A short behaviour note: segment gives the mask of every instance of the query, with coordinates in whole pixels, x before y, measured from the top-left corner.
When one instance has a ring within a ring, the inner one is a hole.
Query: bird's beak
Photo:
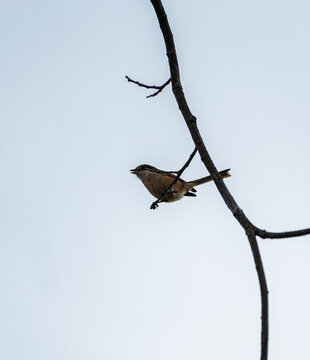
[[[134,169],[132,169],[130,170],[132,174],[137,174],[137,171]]]

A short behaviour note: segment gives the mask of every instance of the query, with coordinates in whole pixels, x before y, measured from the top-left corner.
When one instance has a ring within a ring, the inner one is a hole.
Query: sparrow
[[[150,165],[142,164],[133,169],[130,170],[132,174],[135,174],[142,182],[147,189],[155,198],[160,199],[166,190],[172,182],[176,176],[172,172],[164,171]],[[211,176],[207,176],[198,179],[187,182],[180,178],[177,181],[168,191],[160,201],[163,202],[173,202],[179,200],[184,196],[196,197],[196,191],[195,187],[202,184],[209,182],[213,180]],[[225,178],[232,176],[229,174],[230,168],[219,172],[222,177]]]

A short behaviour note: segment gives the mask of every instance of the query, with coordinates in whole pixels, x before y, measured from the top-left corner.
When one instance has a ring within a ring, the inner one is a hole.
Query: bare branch
[[[196,146],[194,150],[192,153],[189,158],[181,169],[177,172],[176,176],[169,186],[167,188],[161,195],[160,198],[151,204],[150,209],[156,210],[155,209],[160,205],[158,205],[167,193],[177,181],[185,170],[189,165],[194,157],[197,151],[197,150]]]
[[[164,8],[160,0],[150,0],[156,13],[166,46],[166,53],[168,58],[171,76],[172,85],[172,89],[180,110],[187,125],[193,140],[204,164],[211,175],[218,190],[227,206],[240,224],[246,231],[251,247],[260,284],[262,307],[262,314],[261,318],[262,322],[261,341],[261,360],[267,360],[268,352],[268,297],[267,284],[259,251],[256,241],[254,226],[245,215],[242,210],[238,205],[226,186],[221,176],[217,170],[207,150],[198,128],[196,118],[191,112],[186,100],[182,87],[181,82],[178,61],[173,37]]]
[[[138,81],[133,80],[127,76],[124,77],[129,81],[127,82],[131,82],[141,87],[143,87],[149,89],[156,89],[158,90],[154,93],[150,95],[146,96],[146,98],[154,97],[160,93],[171,81],[171,78],[170,78],[163,84],[159,86],[155,85],[147,85],[142,83]]]
[[[181,170],[177,172],[177,176],[160,198],[151,205],[151,209],[155,209],[161,200],[177,180],[188,165],[195,154],[198,150],[202,161],[212,177],[217,188],[224,201],[236,219],[244,229],[248,238],[251,248],[260,285],[262,310],[261,322],[262,327],[261,334],[261,360],[267,360],[268,354],[268,293],[267,284],[261,257],[257,242],[256,236],[273,239],[280,238],[299,236],[310,234],[310,229],[279,233],[274,233],[262,230],[253,225],[240,208],[225,184],[214,163],[208,152],[197,126],[197,122],[196,117],[192,114],[185,97],[181,83],[178,61],[173,37],[164,8],[160,0],[150,0],[153,6],[164,38],[169,65],[171,77],[166,83],[161,86],[149,86],[132,80],[126,76],[127,80],[143,87],[157,89],[158,91],[148,97],[156,96],[166,86],[172,81],[172,90],[195,145],[195,149],[188,161]]]
[[[257,228],[256,226],[255,229],[255,234],[263,239],[268,239],[266,238],[273,239],[279,239],[284,238],[297,237],[306,235],[310,234],[310,228],[303,229],[294,231],[282,232],[271,232]]]

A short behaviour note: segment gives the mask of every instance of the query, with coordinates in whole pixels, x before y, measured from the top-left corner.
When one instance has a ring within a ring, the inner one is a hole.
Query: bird
[[[146,164],[142,164],[133,169],[130,170],[132,174],[134,174],[139,178],[150,193],[161,202],[173,202],[181,199],[183,196],[196,197],[196,191],[195,187],[202,184],[209,182],[213,180],[211,176],[208,176],[187,182],[180,178],[176,182],[167,192],[163,197],[163,195],[176,176],[172,172],[166,171],[161,170],[153,166]],[[225,178],[232,176],[229,174],[230,168],[219,172],[222,177]]]

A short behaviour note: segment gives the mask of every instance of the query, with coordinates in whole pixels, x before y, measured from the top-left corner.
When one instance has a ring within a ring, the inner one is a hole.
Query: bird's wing
[[[173,179],[177,176],[171,172],[162,170],[155,168],[157,169],[152,171],[154,171],[170,177]],[[179,181],[183,183],[187,182],[181,178],[178,178],[178,182]]]

